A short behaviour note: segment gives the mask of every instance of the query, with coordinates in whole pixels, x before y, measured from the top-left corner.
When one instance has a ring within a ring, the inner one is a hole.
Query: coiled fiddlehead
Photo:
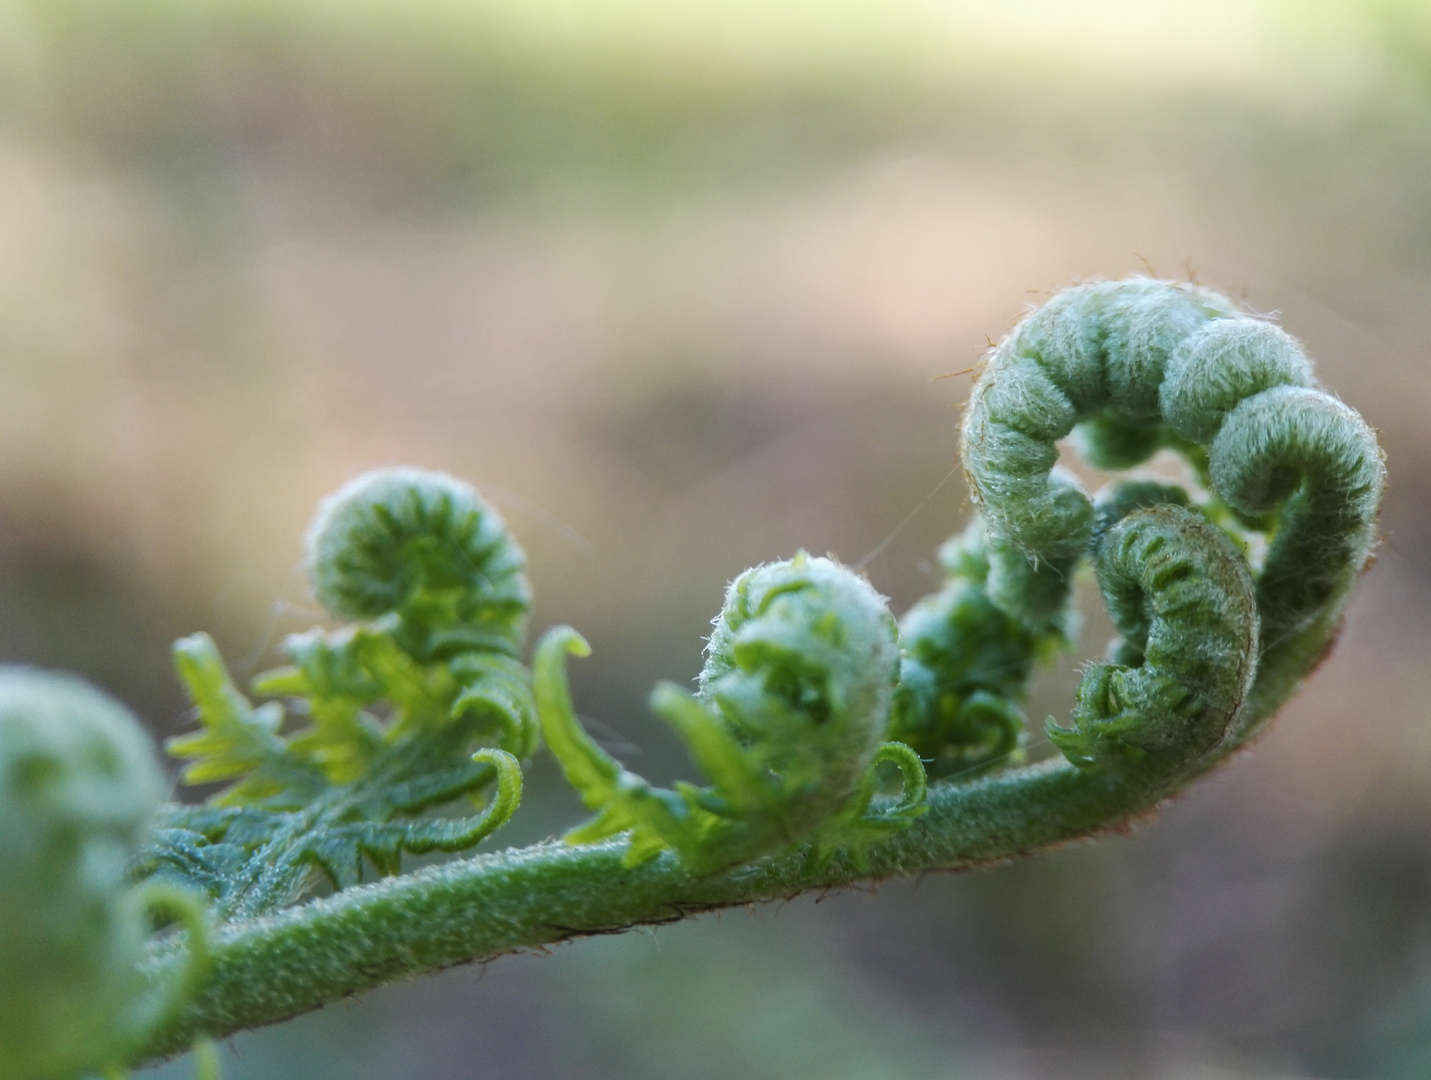
[[[309,572],[316,595],[337,615],[366,620],[331,632],[316,630],[290,636],[284,646],[292,665],[258,677],[255,691],[288,699],[290,711],[308,719],[308,726],[286,736],[280,733],[285,711],[277,700],[255,708],[232,684],[212,642],[201,633],[176,644],[176,663],[200,714],[201,731],[169,741],[170,753],[190,761],[182,774],[189,783],[232,781],[203,807],[171,809],[146,866],[206,888],[224,918],[251,916],[296,900],[316,865],[339,888],[362,880],[365,861],[383,875],[398,872],[402,852],[459,851],[474,845],[509,819],[521,796],[521,760],[535,752],[539,738],[527,672],[519,662],[530,596],[521,553],[499,517],[467,486],[443,474],[394,468],[360,476],[321,505],[308,539]],[[486,807],[461,818],[416,818],[429,808],[485,793]]]
[[[1104,598],[1123,637],[1115,648],[1115,662],[1089,666],[1080,683],[1072,727],[1049,726],[1051,741],[1077,766],[1129,771],[1194,769],[1218,750],[1247,699],[1255,671],[1258,628],[1251,574],[1230,539],[1198,512],[1165,501],[1131,512],[1098,536],[1094,549],[1095,566]]]
[[[1254,682],[1237,722],[1237,742],[1255,732],[1328,649],[1349,587],[1369,558],[1385,473],[1374,435],[1356,413],[1312,384],[1311,367],[1297,342],[1276,326],[1238,311],[1223,296],[1189,285],[1136,279],[1070,288],[1030,315],[995,348],[970,400],[962,440],[965,470],[995,546],[1027,572],[1067,588],[1072,569],[1094,539],[1101,515],[1070,475],[1055,468],[1058,440],[1078,430],[1080,444],[1094,464],[1128,468],[1165,446],[1182,452],[1213,496],[1203,512],[1239,537],[1259,533],[1267,537],[1267,551],[1255,576],[1260,645]],[[991,586],[993,602],[1016,620],[1040,616],[1047,605]],[[1183,648],[1201,648],[1194,637]]]
[[[499,517],[470,487],[442,474],[412,469],[389,469],[363,475],[322,502],[307,538],[307,559],[314,592],[329,611],[342,618],[369,620],[395,616],[398,624],[392,632],[410,654],[425,659],[474,651],[518,655],[524,644],[531,595],[524,573],[526,559]]]
[[[714,628],[696,696],[668,682],[657,686],[651,707],[679,732],[711,786],[678,785],[675,791],[657,788],[623,768],[585,734],[573,715],[562,664],[563,653],[589,654],[585,641],[567,627],[549,632],[538,647],[535,663],[537,699],[547,742],[595,818],[567,835],[568,843],[589,843],[629,831],[631,835],[624,862],[633,866],[670,847],[689,869],[700,875],[814,838],[819,852],[840,844],[855,846],[908,826],[924,809],[924,770],[908,746],[883,741],[898,661],[895,628],[884,602],[866,581],[835,562],[801,553],[791,560],[750,569],[732,582]],[[871,812],[876,765],[886,761],[899,767],[905,789],[899,803]]]
[[[146,836],[163,787],[150,745],[137,722],[122,706],[75,678],[29,669],[0,667],[0,1080],[69,1080],[81,1072],[121,1065],[158,1026],[171,1022],[207,966],[207,935],[197,898],[161,884],[131,889],[125,881],[125,866]],[[149,911],[184,922],[190,942],[180,969],[166,984],[147,986],[138,969]]]

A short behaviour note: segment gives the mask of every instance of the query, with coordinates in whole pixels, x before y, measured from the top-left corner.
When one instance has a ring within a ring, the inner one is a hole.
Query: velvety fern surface
[[[1072,287],[1029,315],[989,354],[964,417],[963,464],[980,517],[940,551],[945,582],[897,622],[867,580],[834,560],[803,554],[744,572],[730,585],[695,692],[662,682],[650,704],[684,742],[704,781],[660,788],[616,761],[581,728],[566,680],[566,660],[590,651],[574,629],[549,629],[524,665],[529,598],[524,557],[496,512],[467,485],[443,474],[399,468],[361,476],[322,504],[307,541],[314,595],[345,625],[290,636],[286,665],[238,688],[209,637],[199,633],[176,644],[175,663],[194,704],[195,730],[168,743],[186,782],[224,785],[200,805],[158,804],[158,772],[127,712],[72,678],[13,668],[0,675],[0,848],[11,871],[0,884],[0,1078],[73,1077],[181,1051],[198,1041],[281,1019],[400,977],[566,939],[877,877],[988,863],[1108,829],[1149,811],[1252,737],[1330,648],[1351,587],[1371,554],[1385,472],[1374,434],[1356,414],[1317,385],[1301,346],[1280,328],[1204,288],[1142,278]],[[1106,658],[1085,668],[1070,718],[1046,727],[1060,758],[1024,765],[1023,695],[1036,669],[1071,644],[1070,585],[1089,566],[1120,635]],[[499,831],[521,799],[524,763],[548,751],[593,816],[558,840],[451,859],[404,874],[404,854],[462,853]],[[1188,486],[1136,476],[1090,496],[1056,461],[1067,437],[1094,466],[1133,469],[1162,449],[1181,455]]]

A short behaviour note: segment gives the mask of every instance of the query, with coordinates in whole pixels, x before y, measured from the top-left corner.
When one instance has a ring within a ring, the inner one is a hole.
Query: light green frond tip
[[[470,649],[494,649],[516,655],[524,640],[530,593],[524,574],[525,556],[512,540],[501,518],[470,486],[440,472],[393,467],[360,475],[323,502],[307,536],[307,563],[315,594],[330,611],[343,618],[369,621],[393,614],[400,622],[396,635],[419,657]]]
[[[202,887],[226,922],[251,917],[300,901],[318,882],[314,869],[339,889],[401,870],[402,854],[465,850],[506,823],[522,793],[520,763],[538,749],[539,733],[529,674],[519,659],[529,598],[522,553],[500,519],[469,486],[441,473],[392,468],[362,475],[323,503],[308,536],[313,588],[334,613],[361,621],[345,626],[291,634],[282,645],[290,664],[259,675],[252,689],[274,699],[256,706],[234,685],[212,640],[198,633],[175,644],[175,663],[193,701],[199,729],[168,741],[169,752],[187,762],[182,775],[188,783],[230,782],[200,807],[172,806],[139,869]],[[466,799],[477,812],[434,818],[430,811]]]

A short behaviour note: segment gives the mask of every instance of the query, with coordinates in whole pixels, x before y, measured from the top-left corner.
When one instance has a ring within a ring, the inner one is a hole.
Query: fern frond
[[[316,867],[339,889],[361,882],[369,865],[380,875],[398,872],[403,852],[455,851],[474,845],[508,819],[521,793],[519,757],[531,756],[539,744],[529,675],[513,655],[525,620],[524,560],[499,519],[470,488],[440,474],[390,470],[362,477],[323,505],[309,541],[315,590],[339,612],[368,617],[356,625],[291,635],[283,644],[290,663],[257,678],[255,692],[284,699],[255,706],[233,684],[211,639],[200,633],[177,643],[175,661],[195,703],[200,731],[169,740],[169,753],[187,760],[185,782],[232,781],[201,809],[171,809],[154,843],[138,864],[140,872],[160,873],[205,889],[224,919],[252,916],[291,903],[304,893]],[[417,817],[468,796],[486,807],[473,815],[432,819]],[[285,715],[302,725],[282,733]]]

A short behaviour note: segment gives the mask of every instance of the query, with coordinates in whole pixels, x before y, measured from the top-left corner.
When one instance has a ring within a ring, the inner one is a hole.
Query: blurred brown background
[[[955,466],[956,424],[970,367],[1029,303],[1078,278],[1191,274],[1271,311],[1318,357],[1322,378],[1382,431],[1392,474],[1383,545],[1334,656],[1259,745],[1136,834],[977,874],[941,876],[565,947],[394,988],[225,1045],[231,1080],[621,1077],[681,1080],[1419,1078],[1431,1075],[1431,532],[1431,5],[1422,0],[1015,0],[985,4],[899,0],[0,0],[0,658],[77,669],[125,699],[164,736],[186,722],[166,652],[174,636],[207,627],[242,673],[266,666],[281,635],[316,618],[299,572],[300,538],[315,500],[362,469],[395,462],[447,469],[474,482],[501,507],[530,555],[538,626],[569,620],[597,649],[576,671],[578,703],[633,766],[662,779],[686,767],[643,703],[654,679],[692,676],[724,583],[744,566],[805,548],[855,561],[890,540],[867,570],[900,611],[933,585],[932,550],[969,512]],[[576,819],[576,803],[543,761],[504,843],[542,837]],[[1085,642],[1042,681],[1030,713],[1066,712],[1077,666],[1105,637],[1092,607]],[[188,1077],[186,1061],[146,1075]]]

